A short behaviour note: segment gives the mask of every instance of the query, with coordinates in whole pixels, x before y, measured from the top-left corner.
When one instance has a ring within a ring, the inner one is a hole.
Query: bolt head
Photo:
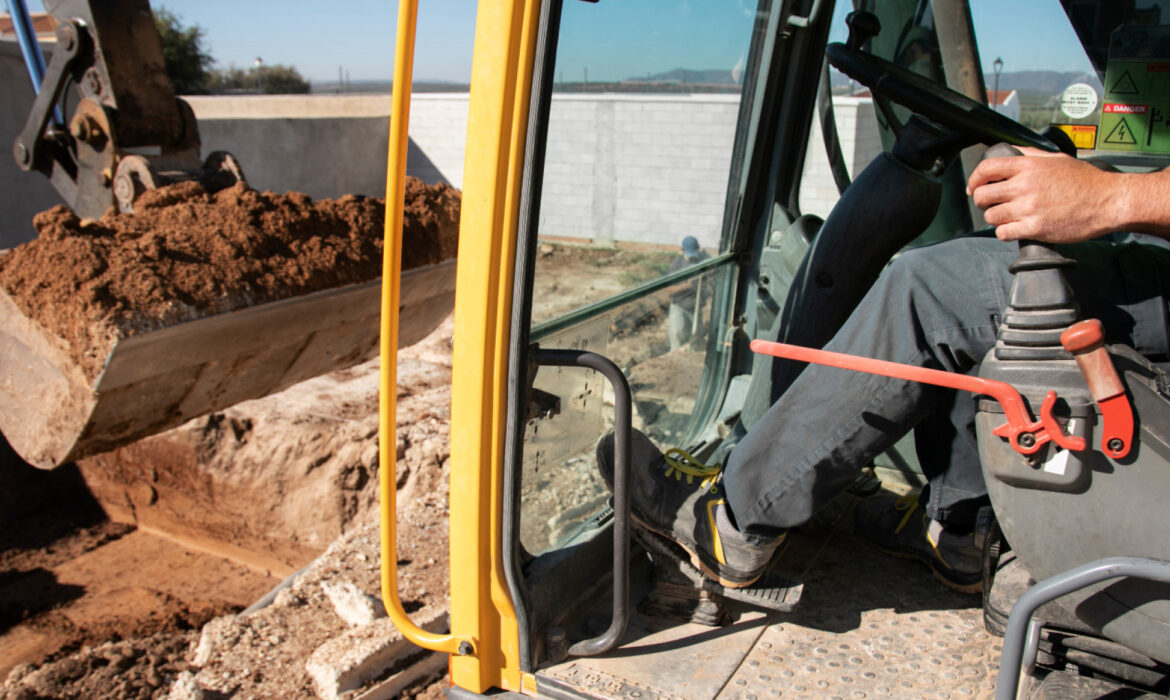
[[[30,162],[30,154],[26,146],[19,141],[14,144],[14,155],[16,162],[22,166],[28,166]]]
[[[1107,448],[1112,452],[1120,452],[1124,447],[1124,443],[1121,439],[1117,438],[1112,438],[1108,443]]]
[[[1022,446],[1026,448],[1030,448],[1036,444],[1036,439],[1034,435],[1030,433],[1023,433],[1018,438],[1018,443]]]
[[[467,656],[471,655],[473,651],[473,648],[469,641],[464,641],[459,644],[458,650],[459,654],[463,656]]]
[[[72,51],[76,44],[76,38],[72,28],[67,25],[62,25],[58,38],[58,39],[63,49],[67,51]]]

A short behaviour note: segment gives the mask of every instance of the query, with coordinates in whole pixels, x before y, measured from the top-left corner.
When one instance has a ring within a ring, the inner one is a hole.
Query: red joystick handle
[[[1084,377],[1092,397],[1101,409],[1103,420],[1101,450],[1117,460],[1126,456],[1130,450],[1134,427],[1132,410],[1125,393],[1125,388],[1104,345],[1104,334],[1102,325],[1098,319],[1086,319],[1071,326],[1060,335],[1063,348],[1073,354]]]

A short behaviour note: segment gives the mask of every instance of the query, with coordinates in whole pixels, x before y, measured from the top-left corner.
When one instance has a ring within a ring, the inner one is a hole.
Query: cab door
[[[595,370],[548,361],[555,351],[587,352],[607,360],[628,384],[632,425],[663,446],[715,446],[737,418],[752,363],[745,346],[761,325],[770,323],[759,280],[761,250],[799,219],[797,194],[831,7],[810,18],[811,4],[761,1],[757,7],[744,3],[655,4],[612,2],[551,2],[543,7],[536,52],[514,263],[507,394],[507,434],[503,455],[503,558],[518,622],[520,666],[528,673],[555,656],[558,644],[577,642],[599,623],[604,630],[613,580],[611,495],[598,474],[593,452],[598,439],[615,425],[615,408],[625,391]],[[789,255],[793,268],[801,256],[798,249]]]

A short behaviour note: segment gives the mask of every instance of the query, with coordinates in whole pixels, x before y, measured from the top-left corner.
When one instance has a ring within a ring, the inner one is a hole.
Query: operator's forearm
[[[1115,174],[1113,201],[1117,204],[1108,208],[1113,220],[1108,227],[1113,231],[1124,231],[1145,233],[1170,239],[1170,169],[1146,173],[1127,173]]]

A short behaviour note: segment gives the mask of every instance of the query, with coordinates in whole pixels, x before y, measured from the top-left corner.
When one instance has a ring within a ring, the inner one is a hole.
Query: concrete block
[[[322,581],[321,586],[323,591],[330,601],[339,617],[352,627],[358,627],[371,624],[376,620],[387,616],[384,607],[380,599],[366,593],[349,581]]]
[[[306,670],[312,679],[318,696],[324,700],[372,700],[395,697],[406,687],[429,676],[440,674],[447,662],[446,656],[423,650],[406,640],[387,617],[370,624],[351,630],[324,643],[312,654],[306,664]],[[447,611],[433,609],[414,620],[422,629],[438,633],[447,630],[449,624]]]

